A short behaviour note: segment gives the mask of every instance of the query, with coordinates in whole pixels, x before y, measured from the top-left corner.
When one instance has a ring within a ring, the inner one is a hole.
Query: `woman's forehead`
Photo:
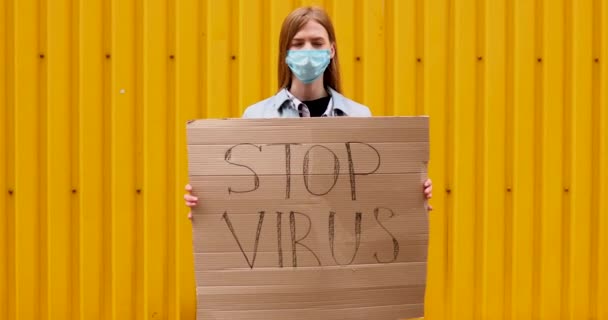
[[[328,35],[327,31],[321,24],[314,20],[310,20],[298,31],[294,37],[294,41],[296,39],[321,38],[328,39]]]

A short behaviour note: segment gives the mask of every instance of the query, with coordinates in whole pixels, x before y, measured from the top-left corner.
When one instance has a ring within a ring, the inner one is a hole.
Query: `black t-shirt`
[[[308,107],[311,117],[320,117],[324,114],[327,109],[331,97],[329,94],[328,96],[314,100],[308,101],[301,101]]]

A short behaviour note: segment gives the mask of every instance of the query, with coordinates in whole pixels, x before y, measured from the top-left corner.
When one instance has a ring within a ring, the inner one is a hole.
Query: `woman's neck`
[[[327,96],[328,94],[324,87],[323,82],[323,77],[321,76],[320,78],[309,84],[303,84],[300,80],[296,78],[292,79],[291,87],[289,89],[290,93],[292,94],[301,101],[310,101],[322,98]]]

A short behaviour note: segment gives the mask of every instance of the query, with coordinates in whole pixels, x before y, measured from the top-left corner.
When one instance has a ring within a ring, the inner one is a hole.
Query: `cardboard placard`
[[[200,204],[193,210],[194,257],[197,288],[197,319],[255,320],[270,319],[403,319],[423,316],[427,258],[428,222],[422,184],[426,178],[429,153],[428,117],[391,117],[353,118],[199,120],[188,123],[189,178]]]

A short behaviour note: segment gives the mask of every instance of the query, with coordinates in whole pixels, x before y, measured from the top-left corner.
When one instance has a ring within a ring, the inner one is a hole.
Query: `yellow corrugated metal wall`
[[[0,0],[0,302],[0,319],[193,319],[195,301],[191,251],[191,233],[182,197],[186,177],[185,120],[194,118],[240,116],[244,107],[275,92],[278,33],[283,17],[295,6],[317,3],[326,7],[336,26],[346,96],[371,106],[375,115],[431,115],[431,176],[434,181],[426,319],[608,319],[608,0],[359,0],[291,1],[275,0]]]

